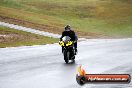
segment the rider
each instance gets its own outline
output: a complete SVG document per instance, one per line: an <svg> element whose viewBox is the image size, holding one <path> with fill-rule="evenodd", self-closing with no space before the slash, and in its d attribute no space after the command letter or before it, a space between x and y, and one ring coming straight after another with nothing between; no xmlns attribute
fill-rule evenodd
<svg viewBox="0 0 132 88"><path fill-rule="evenodd" d="M60 38L60 42L64 36L69 36L71 39L71 41L74 41L75 52L77 52L77 41L78 39L74 31L72 30L71 29L70 25L66 25L65 28L66 29L62 32L62 36ZM63 49L62 50L63 52Z"/></svg>

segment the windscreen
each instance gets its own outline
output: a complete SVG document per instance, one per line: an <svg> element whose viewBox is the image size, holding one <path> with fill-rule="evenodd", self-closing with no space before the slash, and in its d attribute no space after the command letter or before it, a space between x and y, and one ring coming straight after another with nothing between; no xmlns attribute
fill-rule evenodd
<svg viewBox="0 0 132 88"><path fill-rule="evenodd" d="M68 36L64 36L62 39L62 41L66 42L65 43L69 41L70 41L71 38Z"/></svg>

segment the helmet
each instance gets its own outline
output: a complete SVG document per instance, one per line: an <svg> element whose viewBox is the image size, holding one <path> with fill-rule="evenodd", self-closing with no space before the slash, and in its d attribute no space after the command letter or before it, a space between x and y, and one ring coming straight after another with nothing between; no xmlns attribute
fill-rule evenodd
<svg viewBox="0 0 132 88"><path fill-rule="evenodd" d="M66 25L65 28L65 30L70 30L71 29L70 25Z"/></svg>

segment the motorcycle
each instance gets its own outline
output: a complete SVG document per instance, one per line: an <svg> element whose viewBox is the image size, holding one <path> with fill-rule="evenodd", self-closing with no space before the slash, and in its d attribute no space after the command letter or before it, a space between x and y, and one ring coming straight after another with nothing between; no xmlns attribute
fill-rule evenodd
<svg viewBox="0 0 132 88"><path fill-rule="evenodd" d="M69 40L72 39L68 36L64 36L62 39L62 41L59 41L59 44L62 48L62 52L64 56L64 61L67 63L69 63L69 60L73 60L71 61L75 62L75 54L76 52L75 51L74 42Z"/></svg>

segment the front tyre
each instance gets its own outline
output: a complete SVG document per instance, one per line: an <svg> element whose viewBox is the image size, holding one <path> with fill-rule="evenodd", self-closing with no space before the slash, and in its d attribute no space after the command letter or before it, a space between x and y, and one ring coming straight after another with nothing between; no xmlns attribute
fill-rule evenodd
<svg viewBox="0 0 132 88"><path fill-rule="evenodd" d="M70 56L69 51L68 53L65 49L63 52L64 56L64 59L67 64L69 63L69 58Z"/></svg>

